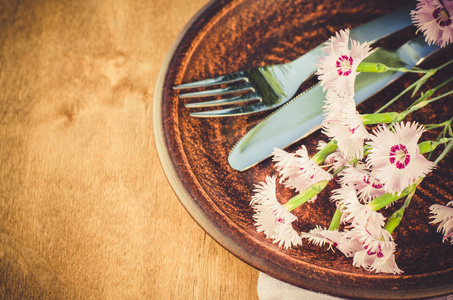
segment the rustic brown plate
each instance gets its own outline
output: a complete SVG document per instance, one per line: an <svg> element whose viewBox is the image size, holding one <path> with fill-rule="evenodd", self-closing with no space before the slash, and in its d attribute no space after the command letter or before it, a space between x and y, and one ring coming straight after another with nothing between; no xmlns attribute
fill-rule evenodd
<svg viewBox="0 0 453 300"><path fill-rule="evenodd" d="M434 203L447 203L451 197L452 160L451 155L439 165L437 170L426 178L413 200L401 226L394 232L398 248L396 255L399 267L405 271L403 275L376 274L352 266L352 261L338 252L333 253L305 242L303 246L285 250L274 244L254 228L249 202L254 184L264 180L265 176L275 173L271 161L267 160L245 172L237 172L227 164L228 152L241 137L268 113L263 113L241 117L200 119L190 117L188 112L173 85L203 79L263 65L289 62L327 39L338 29L352 28L404 5L411 1L383 0L379 1L245 0L212 1L191 20L174 45L163 65L156 88L154 108L154 127L160 158L170 182L185 208L201 227L221 245L242 260L261 271L286 282L308 289L344 297L378 299L403 299L427 297L453 293L453 246L442 242L442 237L434 225L429 225L428 207ZM295 226L298 231L308 231L317 224L327 226L334 209L328 198L329 187L319 198L315 204L295 211L301 221ZM445 101L436 106L443 109L428 108L414 115L421 123L449 119L452 114L452 105ZM401 89L412 76L408 75L367 102L360 109L370 111ZM302 141L312 150L321 134L317 133ZM282 199L288 199L292 193L288 191L280 191ZM441 72L439 82L453 74ZM302 143L297 143L288 149L295 150Z"/></svg>

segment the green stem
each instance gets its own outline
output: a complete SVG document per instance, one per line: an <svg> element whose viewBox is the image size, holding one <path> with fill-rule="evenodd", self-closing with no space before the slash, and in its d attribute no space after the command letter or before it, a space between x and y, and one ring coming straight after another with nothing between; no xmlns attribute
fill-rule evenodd
<svg viewBox="0 0 453 300"><path fill-rule="evenodd" d="M378 197L374 199L368 204L367 204L370 208L371 210L376 211L392 203L397 200L406 196L414 190L415 190L418 185L424 179L420 177L417 181L417 182L403 190L400 194L396 193L393 194L387 193Z"/></svg>
<svg viewBox="0 0 453 300"><path fill-rule="evenodd" d="M409 69L402 67L390 67L384 64L380 63L368 62L362 61L357 68L357 72L382 73L389 71L397 72L412 73L426 73L430 71L428 70L419 69L413 68L415 69Z"/></svg>
<svg viewBox="0 0 453 300"><path fill-rule="evenodd" d="M436 68L428 70L422 70L417 68L411 69L415 71L418 70L422 73L426 73L422 77L417 80L388 102L375 112L377 113L381 112L400 98L409 91L413 89L412 97L413 97L420 87L432 76L438 71L444 68L453 63L453 60L451 60ZM426 95L422 95L421 99L414 102L416 105L418 101L422 101L431 96L433 92L446 84L448 84L453 78L450 78L443 83L438 87L434 89L434 91L430 90Z"/></svg>
<svg viewBox="0 0 453 300"><path fill-rule="evenodd" d="M433 124L428 124L424 125L425 129L429 131L430 130L435 129L440 127L444 127L444 129L442 133L445 135L445 133L450 126L453 120L453 118L452 118L449 120L441 123Z"/></svg>
<svg viewBox="0 0 453 300"><path fill-rule="evenodd" d="M430 70L417 69L413 69L399 68L388 67L388 71L392 71L408 73L412 73L425 74L430 72Z"/></svg>
<svg viewBox="0 0 453 300"><path fill-rule="evenodd" d="M436 97L428 100L425 100L418 102L417 101L407 109L399 114L395 119L394 122L399 122L403 120L408 115L426 106L431 103L441 99L451 94L453 94L453 90Z"/></svg>
<svg viewBox="0 0 453 300"><path fill-rule="evenodd" d="M403 217L405 210L409 204L414 194L416 189L413 190L413 191L409 193L402 207L393 213L390 217L386 222L384 226L384 230L385 229L390 233L392 233L400 223Z"/></svg>
<svg viewBox="0 0 453 300"><path fill-rule="evenodd" d="M453 90L452 90L445 93L434 98L428 99L424 96L427 94L424 94L417 100L406 110L400 113L400 114L403 118L401 120L411 113L428 105L434 102L444 98L452 94L453 94ZM428 91L429 96L427 97L429 98L435 90L433 89L429 91ZM420 102L420 99L424 99L422 100Z"/></svg>
<svg viewBox="0 0 453 300"><path fill-rule="evenodd" d="M439 70L447 66L448 66L448 65L453 63L453 59L436 68L435 70Z"/></svg>
<svg viewBox="0 0 453 300"><path fill-rule="evenodd" d="M453 146L453 140L450 140L450 141L447 145L444 150L437 158L434 162L434 164L438 164L438 162L439 162L452 150Z"/></svg>
<svg viewBox="0 0 453 300"><path fill-rule="evenodd" d="M325 161L326 157L332 153L338 148L337 143L337 141L333 140L332 140L328 143L319 151L311 158L315 163L319 165L323 163Z"/></svg>
<svg viewBox="0 0 453 300"><path fill-rule="evenodd" d="M437 141L427 141L423 142L418 145L419 149L419 153L422 154L428 153L434 151L439 145L448 143L449 142L453 141L451 138L442 138Z"/></svg>
<svg viewBox="0 0 453 300"><path fill-rule="evenodd" d="M291 211L300 206L311 199L318 194L326 187L329 182L329 180L323 180L311 186L307 189L292 198L286 203L283 206L289 211Z"/></svg>
<svg viewBox="0 0 453 300"><path fill-rule="evenodd" d="M453 94L453 90L451 90L447 92L434 98L427 100L426 100L428 105L429 104L436 101L441 99L452 94Z"/></svg>
<svg viewBox="0 0 453 300"><path fill-rule="evenodd" d="M387 72L389 69L389 67L381 63L368 62L362 61L357 68L357 71L360 72L367 72L380 73Z"/></svg>
<svg viewBox="0 0 453 300"><path fill-rule="evenodd" d="M417 87L421 82L425 82L428 78L434 75L434 73L433 72L429 72L424 75L419 79L413 83L407 88L405 89L392 99L389 101L379 109L375 112L377 113L381 112L400 98L409 91Z"/></svg>
<svg viewBox="0 0 453 300"><path fill-rule="evenodd" d="M388 112L386 113L365 114L361 115L361 119L364 125L376 124L385 123L391 123L395 121L396 120L401 118L401 114L396 112Z"/></svg>
<svg viewBox="0 0 453 300"><path fill-rule="evenodd" d="M341 210L337 208L335 211L334 216L333 216L330 224L328 230L333 231L338 230L340 226L340 223L342 214Z"/></svg>
<svg viewBox="0 0 453 300"><path fill-rule="evenodd" d="M453 81L453 77L450 77L450 78L440 84L434 88L431 89L422 94L421 97L414 102L413 105L417 105L416 104L425 100L429 98L437 91L452 81ZM441 98L445 96L446 95L440 95Z"/></svg>
<svg viewBox="0 0 453 300"><path fill-rule="evenodd" d="M391 234L400 223L403 217L404 213L404 210L405 209L401 208L400 209L394 212L390 217L385 224L383 228L386 229Z"/></svg>

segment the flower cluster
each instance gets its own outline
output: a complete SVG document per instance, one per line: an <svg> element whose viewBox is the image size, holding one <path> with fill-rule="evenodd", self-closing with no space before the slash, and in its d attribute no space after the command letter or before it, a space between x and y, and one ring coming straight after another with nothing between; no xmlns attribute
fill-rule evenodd
<svg viewBox="0 0 453 300"><path fill-rule="evenodd" d="M362 61L373 51L366 43L362 44L350 39L348 30L342 30L330 39L323 49L323 55L319 60L317 75L325 91L324 120L321 131L329 138L329 142L319 141L318 152L310 157L306 147L302 146L293 154L281 149L274 149L273 161L280 178L278 182L298 194L284 204L280 203L276 192L277 176L267 176L265 181L257 185L250 203L255 211L254 219L257 230L285 248L302 245L303 238L318 246L328 245L329 249L337 249L346 256L353 259L353 265L371 271L398 274L404 272L396 265L395 254L396 244L392 236L420 183L447 154L453 146L453 132L450 120L435 126L430 124L430 129L444 127L443 134L435 141L419 142L426 127L416 122L404 122L404 118L410 113L436 100L451 94L450 92L431 100L424 94L405 111L362 115L358 113L354 99L354 85L357 74L365 69L360 68ZM428 42L436 41L442 46L450 42L451 18L451 3L434 0L420 1L416 11L412 13L416 25L426 33ZM335 204L335 213L328 228L318 225L308 232L298 233L292 224L298 219L291 211L305 203L315 201L317 196L333 178L337 180L337 189L333 190L329 200ZM442 232L445 240L453 244L453 201L444 206L436 204L431 207L432 223L439 223L438 231ZM443 34L437 38L433 37L433 29L426 24L427 10ZM438 145L447 144L441 155L434 161L428 160L424 154L432 152ZM393 214L384 213L385 208L394 210ZM399 203L400 209L393 209L394 203Z"/></svg>

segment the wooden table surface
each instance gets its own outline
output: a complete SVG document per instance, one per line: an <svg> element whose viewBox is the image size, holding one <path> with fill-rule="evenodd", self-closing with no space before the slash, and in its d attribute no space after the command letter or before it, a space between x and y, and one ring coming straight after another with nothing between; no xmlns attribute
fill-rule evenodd
<svg viewBox="0 0 453 300"><path fill-rule="evenodd" d="M2 0L0 4L0 158L0 299L257 299L256 290L258 271L240 261L207 236L183 208L165 177L156 149L152 124L153 96L159 69L174 40L192 16L206 4L209 0L147 0L84 1L62 0L22 1Z"/></svg>

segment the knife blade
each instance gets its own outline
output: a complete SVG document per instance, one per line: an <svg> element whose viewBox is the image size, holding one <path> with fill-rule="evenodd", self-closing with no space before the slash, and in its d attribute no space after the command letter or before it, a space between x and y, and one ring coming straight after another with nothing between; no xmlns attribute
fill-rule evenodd
<svg viewBox="0 0 453 300"><path fill-rule="evenodd" d="M280 108L275 111L249 131L246 135L241 138L232 149L228 157L228 161L233 170L244 171L269 157L272 153L274 148L285 148L305 137L319 128L323 118L323 108L325 96L319 84L296 97ZM438 51L439 47L427 44L421 35L404 44L395 50L378 49L364 61L375 62L379 61L389 66L411 68L421 63L424 59ZM356 104L360 103L373 95L401 76L403 72L390 72L381 73L361 73L356 77L355 88L355 98Z"/></svg>

